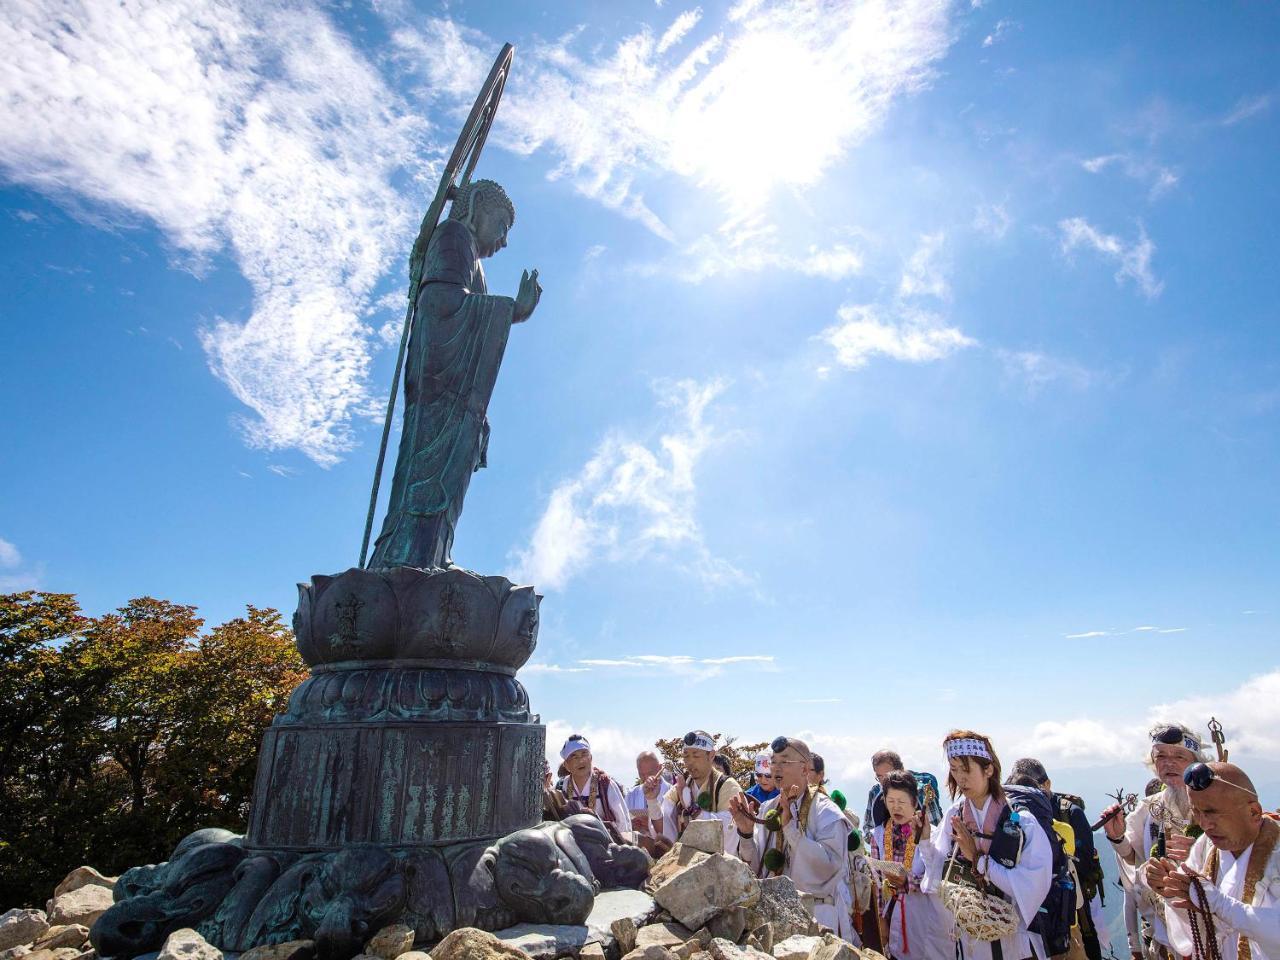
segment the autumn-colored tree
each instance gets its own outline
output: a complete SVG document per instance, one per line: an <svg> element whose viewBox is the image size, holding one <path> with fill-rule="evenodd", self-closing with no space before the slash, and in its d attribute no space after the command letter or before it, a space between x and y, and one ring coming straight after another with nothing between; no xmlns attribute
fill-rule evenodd
<svg viewBox="0 0 1280 960"><path fill-rule="evenodd" d="M717 744L717 754L724 756L728 759L733 776L745 785L754 769L754 757L767 747L767 743L738 745L735 737L726 737L716 732L712 738ZM664 762L675 764L680 763L684 745L682 736L668 739L661 739L655 742L655 747Z"/></svg>
<svg viewBox="0 0 1280 960"><path fill-rule="evenodd" d="M204 825L243 829L261 733L306 672L277 611L249 606L246 614L201 635L203 621L191 607L143 596L99 618L83 618L73 595L29 592L0 596L0 885L0 903L40 902L69 869L86 861L110 872L165 858L182 835Z"/></svg>

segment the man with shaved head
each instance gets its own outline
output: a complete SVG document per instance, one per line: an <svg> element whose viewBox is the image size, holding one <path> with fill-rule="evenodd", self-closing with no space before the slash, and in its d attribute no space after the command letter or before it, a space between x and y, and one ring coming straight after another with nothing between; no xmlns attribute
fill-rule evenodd
<svg viewBox="0 0 1280 960"><path fill-rule="evenodd" d="M1238 767L1229 763L1195 763L1183 774L1196 820L1203 830L1182 864L1166 857L1154 858L1144 867L1148 886L1167 901L1166 923L1172 947L1182 956L1198 956L1196 939L1207 940L1207 915L1213 916L1222 960L1280 960L1280 822L1265 816L1252 780ZM1195 936L1193 921L1199 927L1200 937Z"/></svg>

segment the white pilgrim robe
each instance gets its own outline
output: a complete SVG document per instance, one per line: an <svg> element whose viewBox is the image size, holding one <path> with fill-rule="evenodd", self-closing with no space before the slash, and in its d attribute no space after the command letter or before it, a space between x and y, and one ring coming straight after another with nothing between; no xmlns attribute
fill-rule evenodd
<svg viewBox="0 0 1280 960"><path fill-rule="evenodd" d="M721 823L724 835L724 848L727 852L733 849L737 836L736 827L729 809L729 802L733 796L743 792L740 784L732 777L726 777L720 788L717 798L718 810L704 810L696 819L701 820L714 819ZM701 793L711 791L711 787L716 781L719 771L713 769L706 782L701 785L691 779L687 782L682 793L673 785L664 797L670 804L674 815L677 802L686 807L692 806Z"/></svg>
<svg viewBox="0 0 1280 960"><path fill-rule="evenodd" d="M631 842L633 834L629 813L621 787L610 776L606 790L598 790L595 804L591 811L604 822L609 819L605 814L606 803L612 816L612 822L624 840ZM570 775L560 781L559 788L566 798L579 801L585 809L588 799L597 777L594 769L583 787L580 791Z"/></svg>
<svg viewBox="0 0 1280 960"><path fill-rule="evenodd" d="M1165 908L1162 899L1147 886L1142 868L1148 859L1158 831L1158 824L1151 815L1152 801L1174 804L1179 814L1189 820L1189 801L1167 789L1144 799L1126 818L1125 837L1134 851L1136 863L1130 866L1117 852L1117 861L1122 887L1133 896L1138 915L1150 926L1153 941L1167 948L1171 948L1165 921ZM1186 810L1181 809L1184 802L1187 806Z"/></svg>
<svg viewBox="0 0 1280 960"><path fill-rule="evenodd" d="M662 837L673 842L677 839L674 811L674 806L668 798L668 794L673 786L665 777L661 781L657 798L654 805L660 816L660 820L663 830ZM644 785L640 782L626 794L626 803L629 813L648 813L650 820L646 835L655 839L659 836L653 825L654 819L644 792Z"/></svg>
<svg viewBox="0 0 1280 960"><path fill-rule="evenodd" d="M1022 852L1016 867L1007 868L985 856L979 858L980 866L988 881L1014 902L1018 920L1017 929L1009 936L1000 941L1002 960L1022 960L1034 956L1048 960L1041 936L1028 930L1049 892L1052 882L1052 846L1034 816L1022 815L1018 821L1024 836ZM951 856L953 844L952 818L960 816L967 799L961 798L946 812L941 823L931 834L932 843L920 845L928 861L921 889L928 893L940 894L947 860ZM992 960L992 943L972 939L957 928L956 933L961 942L966 960ZM971 808L975 823L982 824L993 798L989 796L981 809Z"/></svg>
<svg viewBox="0 0 1280 960"><path fill-rule="evenodd" d="M911 870L912 883L898 893L889 920L889 938L885 953L896 960L953 960L955 952L951 935L952 919L936 893L927 893L918 888L926 870L926 857L921 851L921 847L929 845L928 839L916 848ZM879 859L892 861L893 857L885 852L883 824L873 830L874 846Z"/></svg>
<svg viewBox="0 0 1280 960"><path fill-rule="evenodd" d="M792 803L791 818L782 830L784 863L781 873L791 878L798 890L815 897L814 919L851 943L860 943L852 925L852 896L849 884L848 840L852 826L838 806L826 794L816 793L811 804L805 830L801 832L798 822L798 803ZM772 846L773 833L763 825L757 825L750 839L744 837L734 828L737 855L760 876L764 853ZM758 815L762 819L783 801L780 794L761 805Z"/></svg>
<svg viewBox="0 0 1280 960"><path fill-rule="evenodd" d="M1252 845L1237 858L1225 851L1219 851L1219 876L1214 884L1204 883L1208 906L1214 917L1223 960L1245 960L1238 957L1238 938L1242 935L1248 938L1251 960L1280 960L1280 844L1276 845L1257 883L1251 903L1242 902L1246 873L1254 849ZM1166 912L1167 927L1173 949L1183 956L1194 956L1192 935L1186 912L1167 907ZM1205 865L1212 847L1209 837L1203 834L1192 847L1186 865L1202 876L1206 875Z"/></svg>

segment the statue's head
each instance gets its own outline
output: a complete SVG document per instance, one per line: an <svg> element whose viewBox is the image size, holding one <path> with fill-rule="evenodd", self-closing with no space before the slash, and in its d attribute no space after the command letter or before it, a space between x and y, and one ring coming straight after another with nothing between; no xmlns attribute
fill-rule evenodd
<svg viewBox="0 0 1280 960"><path fill-rule="evenodd" d="M515 215L514 206L503 188L495 181L483 179L470 182L457 189L448 217L461 221L468 226L476 240L478 252L481 258L490 257L506 245L506 236L514 223Z"/></svg>

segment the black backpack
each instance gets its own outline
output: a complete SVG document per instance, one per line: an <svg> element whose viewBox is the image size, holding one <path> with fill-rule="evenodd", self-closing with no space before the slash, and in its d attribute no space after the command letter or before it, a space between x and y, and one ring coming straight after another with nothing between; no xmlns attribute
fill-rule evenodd
<svg viewBox="0 0 1280 960"><path fill-rule="evenodd" d="M1018 811L1020 816L1033 816L1047 837L1052 850L1053 879L1050 890L1035 919L1029 926L1030 930L1041 935L1048 955L1053 956L1066 953L1070 946L1070 935L1076 912L1076 891L1069 860L1060 837L1054 829L1055 809L1048 796L1041 789L1006 784L1004 788L1011 809Z"/></svg>

